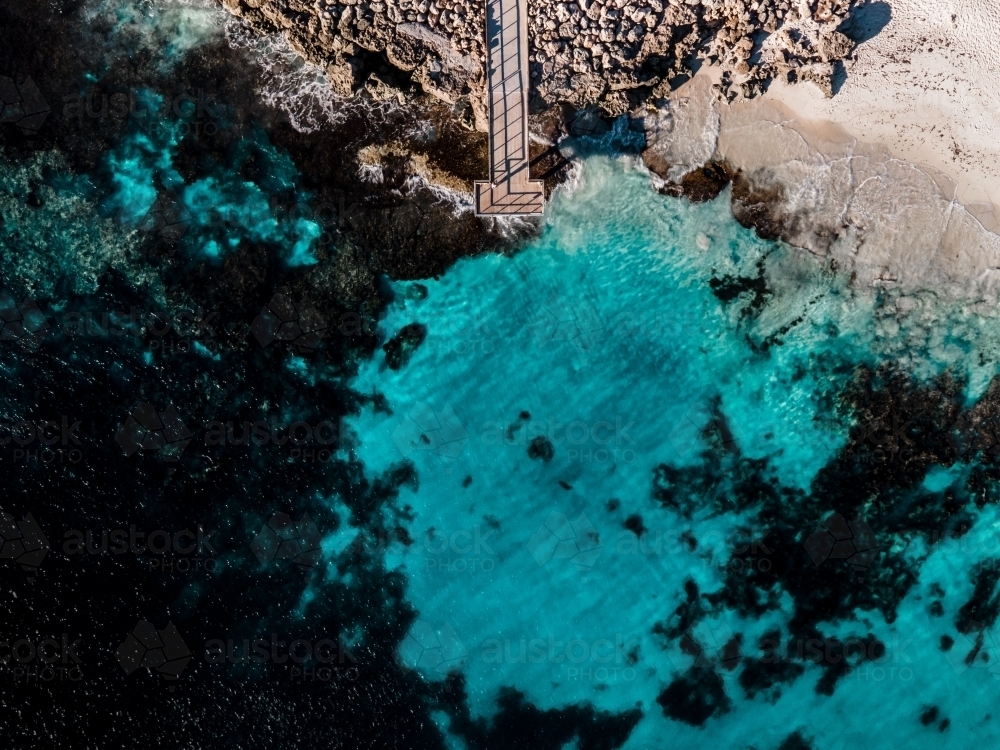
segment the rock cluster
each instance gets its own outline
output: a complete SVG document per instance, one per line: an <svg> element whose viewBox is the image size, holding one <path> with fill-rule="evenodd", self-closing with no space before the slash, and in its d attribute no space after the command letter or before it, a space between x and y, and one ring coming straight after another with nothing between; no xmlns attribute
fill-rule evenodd
<svg viewBox="0 0 1000 750"><path fill-rule="evenodd" d="M578 108L596 103L607 116L623 114L650 96L659 96L685 81L703 61L719 66L723 72L717 94L730 101L759 94L773 78L813 80L832 95L840 61L852 52L854 43L838 29L857 0L529 0L529 45L535 109L566 102ZM468 103L476 126L485 130L485 0L222 0L226 8L263 33L284 32L291 44L311 62L324 66L333 85L345 96L363 87L382 99L389 89L415 85L450 104ZM386 74L385 60L395 69Z"/></svg>

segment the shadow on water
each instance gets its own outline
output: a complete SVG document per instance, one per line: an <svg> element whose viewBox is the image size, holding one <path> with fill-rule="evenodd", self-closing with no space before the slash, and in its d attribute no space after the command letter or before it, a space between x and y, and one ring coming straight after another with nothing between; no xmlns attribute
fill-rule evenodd
<svg viewBox="0 0 1000 750"><path fill-rule="evenodd" d="M859 6L853 10L848 18L838 29L842 33L856 43L861 44L868 41L878 35L891 21L892 15L890 5L882 0L876 0Z"/></svg>

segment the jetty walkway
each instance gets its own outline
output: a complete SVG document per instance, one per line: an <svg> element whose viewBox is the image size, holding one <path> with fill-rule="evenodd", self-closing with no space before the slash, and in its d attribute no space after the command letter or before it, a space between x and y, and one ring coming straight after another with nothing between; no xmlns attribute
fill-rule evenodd
<svg viewBox="0 0 1000 750"><path fill-rule="evenodd" d="M529 84L528 61L527 0L487 0L487 31L490 144L490 182L476 182L476 211L482 215L538 215L542 213L544 196L542 182L530 180L528 146L528 98Z"/></svg>

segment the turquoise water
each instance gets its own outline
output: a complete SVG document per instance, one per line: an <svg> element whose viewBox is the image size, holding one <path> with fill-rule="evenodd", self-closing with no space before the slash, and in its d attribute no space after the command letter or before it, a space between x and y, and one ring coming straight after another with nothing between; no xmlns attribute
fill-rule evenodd
<svg viewBox="0 0 1000 750"><path fill-rule="evenodd" d="M854 291L819 260L758 238L731 219L727 195L702 206L664 197L650 189L648 175L628 162L598 155L585 159L578 184L548 205L542 237L513 257L489 256L460 261L440 279L396 286L397 298L382 326L386 338L413 321L427 326L427 339L400 371L388 370L379 357L354 385L358 390L384 393L393 414L365 412L354 422L365 467L373 475L406 458L418 469L419 489L401 489L400 499L412 545L390 544L385 560L408 577L407 597L420 615L400 649L400 660L435 681L458 668L466 676L473 716L492 717L500 688L514 687L543 709L588 702L605 711L644 710L626 747L680 746L773 747L797 727L825 748L870 740L872 726L898 741L924 729L906 707L874 719L869 711L887 700L947 704L947 684L975 689L986 686L950 667L921 599L921 586L956 559L938 547L924 562L921 582L909 592L893 625L874 612L859 613L865 629L885 642L890 657L878 673L851 674L829 700L814 693L819 670L809 671L772 704L759 698L741 703L735 674L722 675L736 708L701 729L670 721L658 710L656 695L693 660L653 630L685 601L684 582L693 579L701 591L716 591L734 565L769 565L766 553L743 559L739 528L760 523L720 501L726 482L705 489L688 517L657 502L651 495L655 467L768 458L770 483L807 491L817 472L844 447L852 422L838 397L859 366L905 350L912 369L928 376L951 368L973 381L970 392L996 371L993 364L969 364L954 356L954 340L993 345L960 310L933 314L962 320L947 343L912 319L900 323L885 310L895 304L889 296ZM788 602L757 620L712 613L697 625L698 640L721 648L738 631L748 644L787 621L792 606ZM961 472L938 468L928 474L925 489L944 491ZM983 705L950 703L947 711L978 715ZM851 623L829 623L825 635L851 635ZM972 592L965 574L952 570L960 595ZM641 517L642 537L625 527L632 514ZM741 276L750 292L726 294Z"/></svg>
<svg viewBox="0 0 1000 750"><path fill-rule="evenodd" d="M0 208L6 220L0 230L0 256L15 279L37 294L49 294L57 273L70 279L76 292L84 293L96 290L100 276L110 267L131 273L139 244L161 228L156 225L157 207L168 204L181 230L177 248L183 260L217 262L247 243L270 245L287 268L316 264L313 251L322 232L309 207L312 196L298 185L298 173L288 156L273 147L259 128L228 150L225 160L209 164L199 178L184 181L174 164L185 119L161 108L163 98L149 93L147 116L133 118L122 141L103 157L100 165L92 174L72 175L61 155L49 151L0 171ZM262 174L249 180L242 173L249 161L260 165ZM26 205L25 196L37 192L44 204L38 209Z"/></svg>
<svg viewBox="0 0 1000 750"><path fill-rule="evenodd" d="M215 166L207 175L186 183L175 167L177 151L197 107L193 103L189 115L157 95L144 92L142 116L134 118L138 125L105 160L113 191L101 207L127 228L139 228L149 215L162 191L166 191L177 204L178 217L188 222L188 229L182 238L182 246L196 259L219 260L245 242L274 244L287 249L286 262L291 266L316 264L309 248L321 232L319 224L301 216L283 216L274 210L277 199L292 197L304 207L311 196L299 188L297 169L289 157L275 150L260 127L254 128L251 138L243 138L229 148L226 162ZM226 127L222 105L215 104L216 119L208 122L216 130ZM256 180L244 179L241 174L251 163L258 172Z"/></svg>
<svg viewBox="0 0 1000 750"><path fill-rule="evenodd" d="M1000 611L995 443L949 450L954 414L922 413L942 373L955 377L959 401L991 420L998 398L981 400L1000 362L1000 320L994 302L951 298L942 290L857 289L825 260L761 239L732 220L728 192L701 206L659 195L632 156L642 140L620 119L609 142L584 144L574 178L549 203L540 236L516 253L462 259L439 278L396 283L379 334L398 343L392 362L342 349L333 325L315 356L265 348L250 335L234 350L192 342L192 358L141 349L129 338L106 344L50 331L38 356L5 349L9 415L26 414L31 403L94 426L92 483L81 485L73 467L56 482L5 467L12 497L29 496L47 529L105 524L76 514L105 512L123 528L148 507L160 528L204 522L226 528L224 576L194 582L115 578L116 568L92 568L86 583L53 552L29 594L7 597L7 621L29 634L74 612L74 627L89 627L109 670L61 716L119 715L124 705L146 720L169 703L140 692L107 657L140 618L175 620L194 652L214 636L245 631L337 636L360 659L355 682L267 693L192 667L180 688L199 745L284 747L322 740L355 746L435 747L434 719L451 748L511 746L527 735L548 748L575 734L579 747L709 747L795 750L793 731L819 749L897 744L966 747L990 742L1000 640L991 632ZM216 291L247 269L232 255L248 248L273 258L267 275L223 306L219 331L244 331L274 293L323 288L325 322L344 312L331 279L372 272L349 259L380 248L321 245L306 184L332 188L283 150L281 128L249 125L247 106L201 101L183 76L193 57L222 39L222 12L212 3L122 5L118 0L92 5L93 35L108 43L82 73L80 95L114 89L104 76L123 59L144 58L157 79L129 89L140 111L101 132L103 146L79 161L54 150L29 151L0 168L0 247L6 292L31 293L50 317L78 309L164 308L168 299L220 306ZM350 432L337 459L292 464L270 454L190 446L176 467L123 456L113 436L136 404L175 404L191 426L257 407L292 419L348 415ZM290 579L252 557L248 544L278 510L299 518L307 510L324 536L317 570ZM835 508L872 524L879 559L859 574L846 559L818 562L803 551ZM790 646L807 638L878 639L885 650L839 673L836 654L817 664L799 654L762 669L760 645L775 635ZM857 389L865 368L892 361L916 383ZM175 236L163 265L150 219L168 202ZM18 720L49 720L50 693L19 713ZM280 101L298 87L285 82L244 97ZM933 454L903 472L899 442ZM53 112L51 122L74 133L82 121ZM501 701L512 689L527 699L517 711ZM330 130L311 135L319 153Z"/></svg>
<svg viewBox="0 0 1000 750"><path fill-rule="evenodd" d="M124 120L123 133L97 159L95 168L84 174L75 173L59 151L45 151L0 169L0 257L15 280L35 294L50 294L57 274L69 278L76 293L92 292L109 266L134 278L139 244L162 229L160 216L166 208L177 232L176 245L185 260L218 263L241 246L249 243L271 245L288 268L315 265L316 240L323 232L311 209L312 194L302 188L297 167L288 155L273 146L261 126L253 124L247 137L236 137L233 107L199 87L189 87L175 71L189 53L223 36L226 14L210 2L123 4L114 0L90 3L82 15L92 25L84 32L100 43L101 59L80 88L50 115L52 123L72 130L102 111L108 116L108 92L112 90L109 124ZM126 89L110 86L101 77L123 56L144 60L171 88L159 93L145 83ZM182 177L184 159L202 149L195 176ZM26 205L26 196L38 193L40 207Z"/></svg>

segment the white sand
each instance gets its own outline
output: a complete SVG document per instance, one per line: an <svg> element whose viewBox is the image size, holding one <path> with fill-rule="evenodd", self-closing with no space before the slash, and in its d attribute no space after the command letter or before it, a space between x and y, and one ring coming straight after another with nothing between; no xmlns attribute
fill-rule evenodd
<svg viewBox="0 0 1000 750"><path fill-rule="evenodd" d="M668 163L686 165L704 160L705 142L715 143L715 156L744 171L756 185L775 189L782 197L776 208L790 242L855 273L857 285L903 290L930 289L968 297L1000 297L1000 109L1000 2L996 0L888 0L865 7L859 16L880 32L861 44L846 65L847 79L833 98L827 98L812 82L774 83L764 97L729 105L715 103L710 88L720 71L706 68L677 92L648 129L647 137Z"/></svg>
<svg viewBox="0 0 1000 750"><path fill-rule="evenodd" d="M828 99L813 84L788 85L776 82L765 98L781 101L804 120L836 122L861 142L885 146L896 157L941 171L957 183L956 197L990 229L1000 229L1000 3L996 0L887 0L892 19L876 36L858 46L847 66L847 80L834 98ZM879 11L867 11L868 17L879 17Z"/></svg>

